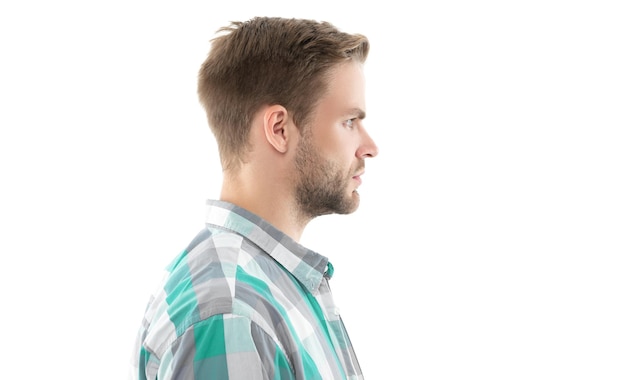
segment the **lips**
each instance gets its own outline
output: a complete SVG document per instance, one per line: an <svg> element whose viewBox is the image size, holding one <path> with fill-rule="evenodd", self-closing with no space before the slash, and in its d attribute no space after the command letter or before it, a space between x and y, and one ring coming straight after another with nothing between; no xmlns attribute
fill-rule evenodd
<svg viewBox="0 0 626 380"><path fill-rule="evenodd" d="M361 177L364 173L365 166L363 161L360 161L358 167L357 165L357 169L355 171L355 175L351 178L354 179L357 183L357 187L361 185L362 181Z"/></svg>

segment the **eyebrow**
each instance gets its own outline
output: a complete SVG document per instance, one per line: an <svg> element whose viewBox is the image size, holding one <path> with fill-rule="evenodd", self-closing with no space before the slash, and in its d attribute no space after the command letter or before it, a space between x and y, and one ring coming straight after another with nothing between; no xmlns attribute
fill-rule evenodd
<svg viewBox="0 0 626 380"><path fill-rule="evenodd" d="M353 108L349 110L348 114L352 115L356 115L359 119L364 119L366 116L366 112L363 110L359 108Z"/></svg>

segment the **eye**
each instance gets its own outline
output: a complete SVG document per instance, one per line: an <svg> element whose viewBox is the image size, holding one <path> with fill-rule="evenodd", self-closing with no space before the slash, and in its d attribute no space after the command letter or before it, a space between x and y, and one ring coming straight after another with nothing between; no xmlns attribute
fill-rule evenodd
<svg viewBox="0 0 626 380"><path fill-rule="evenodd" d="M346 120L343 123L344 126L350 129L353 129L355 125L354 126L355 120L358 118L354 118Z"/></svg>

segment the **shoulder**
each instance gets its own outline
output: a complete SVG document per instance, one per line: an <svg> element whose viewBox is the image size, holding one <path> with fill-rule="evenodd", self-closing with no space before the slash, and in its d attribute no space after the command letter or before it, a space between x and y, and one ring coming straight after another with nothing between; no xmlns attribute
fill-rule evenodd
<svg viewBox="0 0 626 380"><path fill-rule="evenodd" d="M200 232L188 247L169 265L167 275L153 298L146 316L153 334L161 344L171 344L189 330L200 324L204 326L216 326L213 322L221 319L223 315L229 315L228 319L243 317L253 322L272 335L271 320L279 317L277 310L278 305L271 290L278 286L273 282L280 276L282 284L290 279L288 273L266 253L240 235L229 231L208 230ZM229 321L230 324L242 322Z"/></svg>

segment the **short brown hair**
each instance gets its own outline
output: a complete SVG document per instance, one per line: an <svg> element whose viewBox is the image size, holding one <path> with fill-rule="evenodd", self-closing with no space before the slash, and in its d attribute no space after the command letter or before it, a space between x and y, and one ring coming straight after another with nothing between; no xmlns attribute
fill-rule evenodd
<svg viewBox="0 0 626 380"><path fill-rule="evenodd" d="M198 93L200 101L206 111L209 125L217 141L223 168L228 169L238 166L247 150L250 125L254 114L264 105L280 104L290 112L296 125L300 128L307 124L314 106L327 89L328 74L335 65L351 59L364 63L369 50L369 42L364 35L344 33L328 22L300 19L257 17L245 22L233 22L228 26L220 28L217 33L223 33L212 40L211 49L199 72Z"/></svg>

